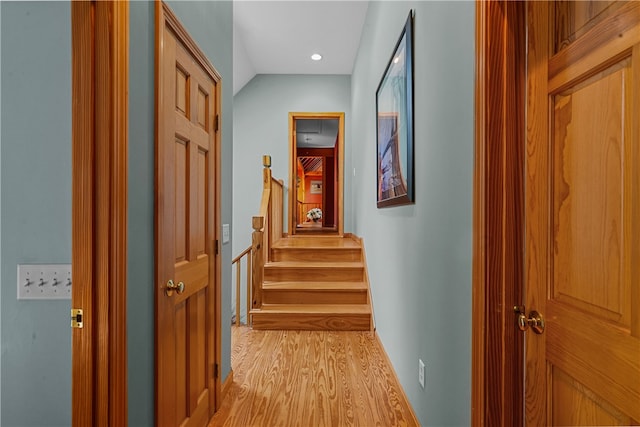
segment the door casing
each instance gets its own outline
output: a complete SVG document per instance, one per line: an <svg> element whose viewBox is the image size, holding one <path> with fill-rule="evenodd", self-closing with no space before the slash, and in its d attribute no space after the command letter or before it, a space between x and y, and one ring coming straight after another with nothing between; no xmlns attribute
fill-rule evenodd
<svg viewBox="0 0 640 427"><path fill-rule="evenodd" d="M297 149L295 127L295 119L336 119L339 121L338 128L338 137L337 146L338 157L336 175L337 173L337 187L334 191L337 204L337 233L340 237L344 235L344 112L320 112L316 113L304 112L289 112L289 183L288 234L291 236L295 235L296 227L296 211L297 209L296 196Z"/></svg>
<svg viewBox="0 0 640 427"><path fill-rule="evenodd" d="M476 59L474 196L473 209L472 345L472 425L522 425L524 396L523 335L515 326L513 306L523 304L524 274L524 175L526 48L526 3L503 0L478 1L476 3Z"/></svg>
<svg viewBox="0 0 640 427"><path fill-rule="evenodd" d="M83 328L72 328L72 426L127 425L127 323L126 318L127 236L128 109L129 3L124 2L71 2L72 37L72 218L72 308L83 308Z"/></svg>

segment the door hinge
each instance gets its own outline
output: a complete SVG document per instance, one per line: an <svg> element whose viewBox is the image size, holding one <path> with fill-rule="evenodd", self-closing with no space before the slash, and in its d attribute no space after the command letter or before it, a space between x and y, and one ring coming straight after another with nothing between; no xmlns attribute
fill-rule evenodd
<svg viewBox="0 0 640 427"><path fill-rule="evenodd" d="M219 129L219 116L217 113L214 119L214 130L216 133Z"/></svg>
<svg viewBox="0 0 640 427"><path fill-rule="evenodd" d="M218 378L219 372L218 374L218 369L219 365L216 363L214 363L213 366L213 376L214 378Z"/></svg>
<svg viewBox="0 0 640 427"><path fill-rule="evenodd" d="M220 250L219 249L219 240L216 239L214 243L214 251L215 255L218 255Z"/></svg>
<svg viewBox="0 0 640 427"><path fill-rule="evenodd" d="M83 328L83 310L81 309L71 309L71 327L74 328Z"/></svg>

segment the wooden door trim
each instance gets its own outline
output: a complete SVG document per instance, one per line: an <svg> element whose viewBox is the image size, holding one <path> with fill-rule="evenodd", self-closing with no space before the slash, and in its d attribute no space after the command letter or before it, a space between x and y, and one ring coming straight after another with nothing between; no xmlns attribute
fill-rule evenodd
<svg viewBox="0 0 640 427"><path fill-rule="evenodd" d="M222 358L221 341L222 310L221 303L222 263L220 238L221 222L221 161L222 95L222 77L195 42L173 12L165 2L160 1L156 3L155 14L155 59L155 106L156 128L155 140L156 150L156 193L158 189L158 174L157 165L158 151L162 146L160 142L159 121L163 111L163 102L162 71L163 55L162 51L164 26L169 27L174 33L177 39L210 77L215 83L215 105L218 124L215 130L214 141L214 146L211 151L215 157L214 196L214 211L215 223L213 227L213 239L208 242L213 259L210 268L216 271L210 276L214 278L213 288L214 294L212 327L214 335L213 363L207 365L212 377L217 373L214 379L214 392L211 398L210 407L212 411L209 417L222 405L222 383L219 372ZM158 223L157 214L159 201L156 196L155 220L156 226L156 255L158 250L157 238L158 234ZM155 287L155 294L156 308L158 299L164 296L161 284ZM158 410L158 386L156 374L155 381L155 394L156 414ZM159 265L156 261L155 283L160 276ZM157 367L157 336L158 332L156 323L155 358Z"/></svg>
<svg viewBox="0 0 640 427"><path fill-rule="evenodd" d="M127 338L126 323L128 123L128 80L129 2L72 2L72 201L72 307L84 309L83 329L72 329L72 422L74 426L95 425L127 425Z"/></svg>
<svg viewBox="0 0 640 427"><path fill-rule="evenodd" d="M523 303L524 183L525 105L526 51L525 14L526 4L505 0L476 1L476 49L475 148L473 227L472 366L472 425L523 425L523 335L516 329L512 307Z"/></svg>
<svg viewBox="0 0 640 427"><path fill-rule="evenodd" d="M297 157L297 148L294 130L295 119L338 119L339 123L338 140L338 167L336 172L338 176L336 198L338 215L337 222L337 233L340 237L344 235L344 124L345 112L320 112L316 113L304 112L289 112L289 183L288 234L291 236L295 235L296 225L296 212L297 208L296 197L297 193L295 190L297 187L296 183L297 167L296 161Z"/></svg>

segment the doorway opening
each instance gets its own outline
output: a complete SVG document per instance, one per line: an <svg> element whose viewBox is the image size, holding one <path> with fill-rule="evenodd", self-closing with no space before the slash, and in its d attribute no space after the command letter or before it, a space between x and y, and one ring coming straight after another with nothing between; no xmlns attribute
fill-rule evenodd
<svg viewBox="0 0 640 427"><path fill-rule="evenodd" d="M344 113L290 113L289 127L290 131L290 149L289 234L343 234L343 164L344 142Z"/></svg>

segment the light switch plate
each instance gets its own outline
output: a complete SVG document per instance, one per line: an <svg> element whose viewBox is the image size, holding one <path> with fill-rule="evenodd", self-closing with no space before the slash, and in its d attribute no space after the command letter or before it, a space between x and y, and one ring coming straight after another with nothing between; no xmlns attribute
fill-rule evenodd
<svg viewBox="0 0 640 427"><path fill-rule="evenodd" d="M228 243L230 239L230 231L229 224L223 224L222 227L222 243Z"/></svg>
<svg viewBox="0 0 640 427"><path fill-rule="evenodd" d="M46 300L55 299L71 299L71 288L72 284L71 273L71 264L20 264L17 268L17 299L42 299Z"/></svg>

